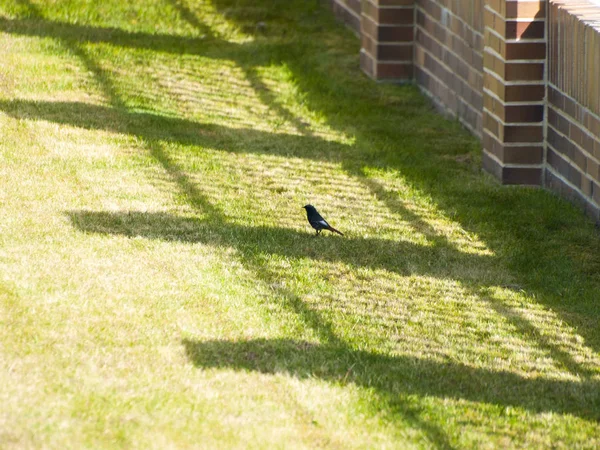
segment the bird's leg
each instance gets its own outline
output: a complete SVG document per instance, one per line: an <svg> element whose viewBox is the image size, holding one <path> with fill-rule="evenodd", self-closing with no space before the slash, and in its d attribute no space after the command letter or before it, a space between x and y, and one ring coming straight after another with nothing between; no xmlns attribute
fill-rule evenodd
<svg viewBox="0 0 600 450"><path fill-rule="evenodd" d="M321 231L322 230L316 230L316 235L319 235Z"/></svg>

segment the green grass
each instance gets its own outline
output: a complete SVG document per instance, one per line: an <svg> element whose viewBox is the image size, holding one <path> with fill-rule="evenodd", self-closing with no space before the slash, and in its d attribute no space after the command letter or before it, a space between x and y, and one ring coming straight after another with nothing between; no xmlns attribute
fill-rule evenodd
<svg viewBox="0 0 600 450"><path fill-rule="evenodd" d="M358 40L315 0L250 0L56 1L0 0L0 432L0 448L410 448L599 448L600 439L600 240L594 226L577 208L543 190L501 186L480 171L480 144L455 122L440 118L414 86L381 85L367 79L358 71ZM310 201L346 236L314 236L301 207Z"/></svg>

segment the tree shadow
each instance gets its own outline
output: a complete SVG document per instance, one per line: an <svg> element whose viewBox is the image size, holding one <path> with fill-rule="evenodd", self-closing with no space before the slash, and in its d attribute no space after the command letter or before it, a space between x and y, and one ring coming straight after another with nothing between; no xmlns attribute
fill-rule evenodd
<svg viewBox="0 0 600 450"><path fill-rule="evenodd" d="M62 22L43 18L37 13L25 18L14 18L0 17L0 30L12 34L35 37L51 37L66 42L76 43L105 44L126 48L148 50L178 55L188 54L207 57L215 59L238 59L242 53L248 53L260 58L264 53L265 45L269 47L269 43L252 44L252 43L238 44L223 40L213 35L208 27L202 27L198 36L177 35L127 31L119 28L94 26ZM282 44L274 44L272 51L277 54ZM268 62L270 58L256 60L257 64Z"/></svg>
<svg viewBox="0 0 600 450"><path fill-rule="evenodd" d="M404 275L415 273L443 278L458 278L467 283L463 268L467 266L473 269L468 271L474 282L482 278L481 271L487 271L493 257L462 253L442 243L426 246L422 246L407 242L379 238L324 236L317 237L311 232L301 232L282 227L248 226L230 223L223 220L210 204L203 201L195 200L198 211L209 212L207 219L175 216L167 213L89 211L83 210L66 212L73 225L83 232L134 237L219 246L237 249L247 265L257 255L278 255L296 259L307 258L317 261L340 263L355 267L364 267L383 270ZM256 271L265 271L262 266Z"/></svg>
<svg viewBox="0 0 600 450"><path fill-rule="evenodd" d="M551 212L542 217L525 210L532 204L515 190L498 190L451 158L473 146L471 139L453 129L459 136L452 145L437 145L450 138L413 87L403 87L400 103L390 105L370 84L346 89L338 84L347 66L323 63L327 56L339 61L334 54L326 53L335 45L324 39L319 46L267 36L240 45L215 37L182 1L175 1L183 17L205 37L196 37L130 32L118 29L61 23L34 16L23 19L0 18L0 30L14 34L57 38L66 44L94 75L112 107L66 102L0 101L0 109L14 117L50 121L88 129L106 130L141 137L144 145L188 199L191 206L209 216L203 221L163 214L133 212L71 211L67 213L75 226L88 232L228 246L238 249L246 266L267 279L275 279L258 260L257 254L276 254L294 258L306 258L386 270L400 274L416 273L451 278L464 282L477 297L485 296L484 272L493 264L515 264L514 277L538 302L552 307L583 336L596 351L600 348L597 326L600 310L596 304L578 301L582 292L587 299L597 295L597 283L589 281L575 265L557 273L551 262L557 248L544 245L549 235L555 241L572 223ZM230 224L163 148L163 142L214 148L230 152L253 152L339 163L349 175L361 183L393 213L427 236L430 246L374 238L320 239L285 228L252 227ZM107 44L124 47L232 60L243 70L261 100L300 130L300 135L231 128L127 109L111 82L110 75L79 47L82 42ZM315 360L329 355L333 348L342 348L343 362L366 361L368 366L354 382L368 387L372 384L383 393L394 392L395 374L413 381L405 391L446 396L519 406L536 411L557 411L597 419L598 393L596 382L576 383L525 379L510 373L488 371L460 365L374 355L348 350L327 324L293 292L288 291L288 308L304 318L308 326L315 329L326 346L308 350ZM388 192L384 185L367 177L363 169L370 166L398 170L412 186L431 198L439 208L465 229L477 234L498 257L465 254ZM257 74L256 67L265 63L287 64L310 109L321 114L330 126L356 136L354 145L333 144L311 134L310 129L283 107ZM582 372L572 358L539 333L531 323L489 297L497 312L510 319L520 333L528 336L575 373ZM233 354L233 368L243 363L243 354L257 351L218 340L215 344L189 343L193 355L203 355L211 345ZM266 348L272 365L278 353L291 357L298 344L293 341L257 341L253 345ZM579 284L578 289L564 293L555 291L556 275ZM233 13L227 19L248 28L256 18ZM329 371L322 377L332 380L347 373L349 366ZM316 31L324 22L302 18L305 29ZM459 171L468 188L444 174L449 171ZM386 381L370 381L368 371L381 371ZM213 0L217 10L225 12L232 2ZM474 268L471 281L458 268L464 264ZM542 265L535 280L526 273L534 264ZM528 238L534 228L543 230L539 242ZM238 1L236 5L267 5L259 0ZM379 126L379 121L397 121L397 129ZM574 319L575 314L586 314L590 321L585 323ZM309 372L318 369L310 361L300 368ZM369 120L355 121L359 112L368 112ZM585 251L600 247L600 240L595 239ZM428 114L433 124L423 128L422 121ZM485 393L490 380L498 393ZM204 359L193 356L198 365L204 365ZM265 365L250 370L271 370ZM511 244L511 254L506 254L507 242ZM415 364L424 369L409 370ZM399 136L409 137L399 143ZM253 141L251 150L245 143Z"/></svg>
<svg viewBox="0 0 600 450"><path fill-rule="evenodd" d="M486 370L454 362L442 362L406 356L392 356L351 349L342 345L321 344L285 339L258 339L239 341L216 340L210 341L198 341L186 339L183 343L188 357L197 367L206 368L230 369L270 374L285 373L300 379L317 378L340 384L353 383L361 387L373 388L391 405L403 395L435 396L444 399L465 400L493 405L517 407L537 413L552 412L560 414L569 414L593 421L600 420L600 385L597 381L579 382L538 378L525 378L510 372Z"/></svg>
<svg viewBox="0 0 600 450"><path fill-rule="evenodd" d="M320 27L327 19L322 22L316 21L311 31L320 39L320 53L306 51L303 58L289 58L282 60L294 75L294 81L309 108L325 117L332 128L343 131L348 130L355 136L355 148L363 152L362 164L358 166L348 158L343 160L344 168L371 189L374 195L386 203L392 212L404 217L410 214L404 206L390 199L379 184L359 175L363 167L374 166L398 170L409 184L433 200L438 208L460 224L462 228L478 236L497 257L497 262L510 268L517 285L532 298L556 312L586 339L586 345L600 352L600 335L597 330L600 319L600 237L576 207L548 192L533 192L528 188L500 188L484 180L470 162L475 151L479 155L480 147L465 131L440 127L441 120L429 111L422 100L414 97L410 86L399 87L403 100L390 93L390 100L371 92L364 82L361 88L352 86L361 75L357 66L348 68L333 47L338 41L322 36ZM258 3L266 8L270 1L238 0L210 0L218 12L229 11L227 19L243 29L258 18L244 13ZM334 34L345 43L357 41L352 33L340 26ZM393 135L389 134L391 128L382 129L377 123L393 119L397 125ZM353 118L367 109L372 120L358 123ZM532 210L532 195L536 198L540 207ZM336 62L328 65L322 56L327 55ZM429 115L431 124L425 128L422 120ZM434 239L445 239L434 232L430 235ZM447 177L448 172L458 173L460 177ZM527 36L536 30L527 28L524 32ZM416 221L415 226L422 229L423 221ZM302 45L296 45L294 51L302 51ZM371 153L372 143L378 143ZM563 264L555 264L558 257ZM418 115L419 123L412 122ZM314 10L306 7L307 14ZM565 247L573 250L566 254ZM401 139L406 134L410 139Z"/></svg>
<svg viewBox="0 0 600 450"><path fill-rule="evenodd" d="M42 120L92 130L101 130L139 137L147 141L166 142L192 146L198 146L235 153L245 153L249 151L247 143L252 141L252 151L256 153L312 159L319 161L340 161L343 155L348 153L350 148L342 144L324 140L318 137L261 131L250 128L232 128L210 123L205 123L174 117L168 117L147 112L130 111L123 108L90 104L82 102L53 102L22 100L0 100L0 110L12 117L19 119Z"/></svg>
<svg viewBox="0 0 600 450"><path fill-rule="evenodd" d="M215 245L224 245L244 250L242 254L268 253L297 258L310 258L332 262L336 261L355 266L377 268L405 275L413 273L458 279L477 297L486 299L493 308L508 319L522 335L532 337L571 373L589 377L596 372L575 362L572 356L545 337L527 320L487 294L481 280L492 265L492 257L463 254L445 236L438 233L417 214L409 210L379 182L370 178L343 159L347 147L340 144L328 143L317 137L270 133L249 129L227 129L218 125L197 123L193 121L82 103L15 101L0 101L0 108L13 117L50 121L90 129L98 129L133 135L144 139L150 152L186 195L190 204L210 217L213 225L212 230L207 222L166 215L134 212L117 213L82 211L69 213L74 224L85 231L204 243ZM159 142L174 142L180 144L222 149L231 152L246 152L244 144L248 139L254 142L253 150L283 156L291 156L344 163L348 173L358 180L392 211L425 236L431 245L427 247L381 239L348 238L343 245L332 247L329 240L315 242L302 240L306 235L282 228L249 227L227 224L221 214L177 166L163 149ZM256 267L256 273L265 273L265 266ZM251 258L246 257L245 264L253 265ZM290 246L280 246L284 241Z"/></svg>
<svg viewBox="0 0 600 450"><path fill-rule="evenodd" d="M275 286L284 308L302 318L302 322L317 333L323 343L335 343L338 347L343 343L319 314L310 308L298 294L281 284L281 275L273 272L263 261L263 256L277 255L293 259L306 259L330 263L340 263L353 267L383 270L403 276L417 275L458 280L466 291L485 301L498 314L506 319L520 335L532 341L568 372L586 380L592 380L597 374L597 369L576 360L574 356L555 342L552 337L540 331L523 313L494 296L482 282L493 263L493 257L461 253L442 240L433 240L432 245L426 246L380 238L346 237L317 237L313 234L280 227L250 226L228 223L217 208L208 201L184 178L180 183L198 212L204 212L207 218L183 217L166 213L89 211L83 210L65 212L74 226L85 233L92 233L201 244L235 249L242 264L268 286ZM173 178L180 178L185 176L172 171ZM165 166L170 167L170 161L162 160ZM164 158L159 154L156 159Z"/></svg>

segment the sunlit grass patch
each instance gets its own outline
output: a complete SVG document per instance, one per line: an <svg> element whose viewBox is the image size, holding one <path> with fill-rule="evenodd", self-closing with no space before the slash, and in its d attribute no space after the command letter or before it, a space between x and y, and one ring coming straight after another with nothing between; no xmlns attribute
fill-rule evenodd
<svg viewBox="0 0 600 450"><path fill-rule="evenodd" d="M165 448L169 447L366 448L598 447L600 414L599 256L600 241L592 225L572 206L541 190L500 187L479 170L479 144L455 122L440 118L414 86L379 85L363 77L358 68L358 41L316 2L235 0L140 2L39 2L0 1L0 199L3 217L0 228L0 442L17 447ZM310 202L345 236L314 234L301 207Z"/></svg>

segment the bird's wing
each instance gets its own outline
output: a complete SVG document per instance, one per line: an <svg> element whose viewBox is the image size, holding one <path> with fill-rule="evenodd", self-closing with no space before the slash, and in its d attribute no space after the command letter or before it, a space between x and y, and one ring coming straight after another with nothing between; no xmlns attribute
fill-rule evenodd
<svg viewBox="0 0 600 450"><path fill-rule="evenodd" d="M310 213L310 219L316 222L317 221L325 221L323 217L319 214L319 212L315 210Z"/></svg>
<svg viewBox="0 0 600 450"><path fill-rule="evenodd" d="M319 220L316 221L316 222L323 226L327 228L329 227L329 224L323 219Z"/></svg>

